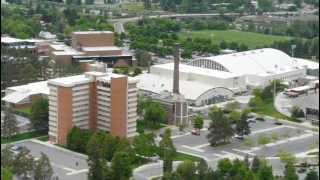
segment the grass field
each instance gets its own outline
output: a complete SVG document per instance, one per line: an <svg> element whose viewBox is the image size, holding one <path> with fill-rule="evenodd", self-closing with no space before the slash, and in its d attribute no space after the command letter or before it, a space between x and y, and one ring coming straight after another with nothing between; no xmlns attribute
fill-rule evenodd
<svg viewBox="0 0 320 180"><path fill-rule="evenodd" d="M220 30L203 30L199 31L183 32L179 34L180 39L186 39L189 35L194 38L196 37L203 38L211 38L213 43L218 44L222 41L231 42L243 43L247 45L250 48L255 48L258 46L262 47L267 45L271 45L274 41L282 41L290 39L288 38L290 37L281 36L267 35L258 33L246 32L239 31L233 30L228 30L224 31Z"/></svg>
<svg viewBox="0 0 320 180"><path fill-rule="evenodd" d="M258 107L260 108L253 109L253 112L260 114L269 116L273 117L277 119L282 119L291 120L293 119L282 114L275 109L273 101L265 101L262 106Z"/></svg>
<svg viewBox="0 0 320 180"><path fill-rule="evenodd" d="M189 160L193 162L198 162L202 159L201 158L194 156L193 156L186 154L178 152L177 153L175 158L174 156L174 161L184 161Z"/></svg>
<svg viewBox="0 0 320 180"><path fill-rule="evenodd" d="M31 107L26 107L28 108L17 109L13 109L16 111L28 114L30 115L31 113Z"/></svg>
<svg viewBox="0 0 320 180"><path fill-rule="evenodd" d="M38 137L42 137L48 134L46 133L48 132L38 131L32 131L34 132L30 132L18 134L13 136L14 137L9 138L5 138L1 137L1 144L4 144L13 142L22 140L35 138Z"/></svg>

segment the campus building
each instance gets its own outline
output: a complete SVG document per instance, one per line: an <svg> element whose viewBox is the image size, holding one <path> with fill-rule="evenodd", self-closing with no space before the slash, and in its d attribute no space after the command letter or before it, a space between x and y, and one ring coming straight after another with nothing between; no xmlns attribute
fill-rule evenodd
<svg viewBox="0 0 320 180"><path fill-rule="evenodd" d="M309 75L318 74L320 65L316 62L297 58L293 58L278 50L269 48L261 49L209 57L197 58L187 64L180 64L179 68L180 86L180 91L191 106L201 106L225 101L232 98L236 94L258 87L264 87L269 84L272 80L281 80L288 83L297 81L304 78ZM174 63L168 63L166 64L155 65L150 67L150 73L142 74L138 76L139 82L138 87L142 93L148 96L159 97L165 97L172 92L173 86L172 84L174 71Z"/></svg>
<svg viewBox="0 0 320 180"><path fill-rule="evenodd" d="M41 43L37 44L39 56L48 56L52 58L57 64L66 65L70 64L79 63L83 65L84 69L88 68L88 64L97 61L102 62L108 65L108 67L127 67L132 65L132 55L128 54L124 52L118 47L114 45L114 33L110 31L81 31L77 32L73 32L71 38L71 46L68 46L63 43L57 42L53 42Z"/></svg>
<svg viewBox="0 0 320 180"><path fill-rule="evenodd" d="M106 131L113 135L123 137L130 137L134 136L136 132L137 109L137 94L138 90L136 86L137 81L134 79L126 76L109 73L97 72L88 72L82 75L53 79L48 81L49 95L49 141L60 144L66 144L67 135L73 126L76 126L83 129L98 130Z"/></svg>

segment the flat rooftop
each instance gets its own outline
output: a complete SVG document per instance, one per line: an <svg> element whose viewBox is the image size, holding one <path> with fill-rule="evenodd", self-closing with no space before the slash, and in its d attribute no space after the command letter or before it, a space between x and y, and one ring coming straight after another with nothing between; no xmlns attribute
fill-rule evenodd
<svg viewBox="0 0 320 180"><path fill-rule="evenodd" d="M121 50L119 47L115 46L101 46L99 47L82 47L82 51L90 52L91 51L114 51Z"/></svg>
<svg viewBox="0 0 320 180"><path fill-rule="evenodd" d="M109 34L113 34L113 32L111 31L77 31L72 33L74 34L78 35L76 34L82 34L80 35L85 34L104 34L108 33Z"/></svg>
<svg viewBox="0 0 320 180"><path fill-rule="evenodd" d="M73 76L58 78L49 80L47 84L60 86L67 87L72 87L76 85L84 84L88 83L92 81L89 77L87 77L84 74L80 75Z"/></svg>

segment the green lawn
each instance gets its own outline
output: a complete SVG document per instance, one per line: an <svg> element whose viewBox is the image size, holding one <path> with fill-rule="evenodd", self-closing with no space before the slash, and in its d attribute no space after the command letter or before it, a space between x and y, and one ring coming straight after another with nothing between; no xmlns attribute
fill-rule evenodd
<svg viewBox="0 0 320 180"><path fill-rule="evenodd" d="M13 142L22 140L35 138L38 137L47 135L47 132L41 131L32 131L34 132L30 132L18 134L10 138L5 138L1 137L1 144L4 144Z"/></svg>
<svg viewBox="0 0 320 180"><path fill-rule="evenodd" d="M29 114L31 114L31 107L27 107L27 108L18 109L14 109L17 111Z"/></svg>
<svg viewBox="0 0 320 180"><path fill-rule="evenodd" d="M184 161L189 160L195 162L197 161L198 163L201 159L201 158L194 156L193 156L186 154L178 152L177 153L176 157L174 157L174 161Z"/></svg>
<svg viewBox="0 0 320 180"><path fill-rule="evenodd" d="M203 38L211 38L213 43L218 44L222 41L231 42L243 43L247 45L250 48L254 48L257 46L261 46L270 45L275 41L282 41L290 39L288 38L290 37L281 36L267 35L258 33L246 32L239 31L233 30L228 30L224 31L220 30L202 30L198 31L193 31L186 33L188 32L183 32L179 34L180 39L186 39L189 35L194 38L196 37Z"/></svg>
<svg viewBox="0 0 320 180"><path fill-rule="evenodd" d="M47 135L41 137L35 138L41 141L47 142L49 140L49 136Z"/></svg>
<svg viewBox="0 0 320 180"><path fill-rule="evenodd" d="M273 101L264 101L263 105L257 108L253 109L253 112L260 114L269 116L273 117L277 119L284 119L291 120L293 119L282 114L275 109Z"/></svg>

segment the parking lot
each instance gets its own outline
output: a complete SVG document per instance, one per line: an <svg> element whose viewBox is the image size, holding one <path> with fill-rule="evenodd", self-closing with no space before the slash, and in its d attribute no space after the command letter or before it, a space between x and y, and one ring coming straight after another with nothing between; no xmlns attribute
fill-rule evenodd
<svg viewBox="0 0 320 180"><path fill-rule="evenodd" d="M36 159L40 157L41 152L45 153L49 158L53 169L55 180L57 176L59 180L86 180L87 176L88 168L86 159L88 159L84 155L72 152L56 146L36 140L26 140L28 141L23 141L12 144L14 145L21 146L25 146L31 151L31 155ZM3 148L3 145L0 146Z"/></svg>
<svg viewBox="0 0 320 180"><path fill-rule="evenodd" d="M311 149L318 148L319 142L319 133L286 123L280 125L276 125L274 120L268 119L264 121L256 121L256 123L250 123L251 129L251 133L249 136L245 136L243 141L232 137L231 143L215 147L210 146L206 137L209 130L203 129L200 136L196 136L189 133L182 135L173 137L174 143L178 151L203 157L205 160L213 162L221 158L241 158L246 155L253 156L257 155L261 157L276 157L281 150L295 154L307 151ZM269 141L263 144L258 141L262 136L267 138Z"/></svg>

